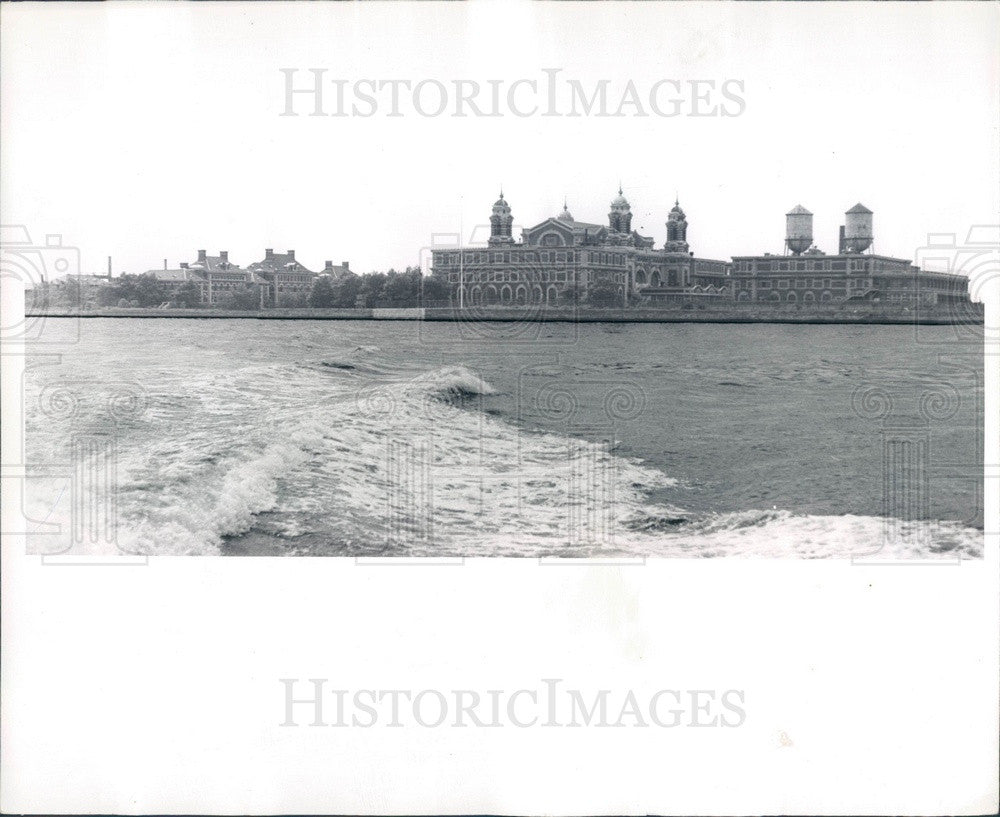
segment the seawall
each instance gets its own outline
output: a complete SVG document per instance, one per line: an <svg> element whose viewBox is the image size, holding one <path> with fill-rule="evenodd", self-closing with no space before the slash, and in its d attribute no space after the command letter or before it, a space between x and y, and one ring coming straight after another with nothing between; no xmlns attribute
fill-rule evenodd
<svg viewBox="0 0 1000 817"><path fill-rule="evenodd" d="M105 308L82 310L53 308L29 311L26 317L205 319L308 320L364 320L538 322L615 323L752 323L819 324L978 325L983 323L983 311L980 305L966 306L949 310L940 309L906 312L884 310L846 309L806 309L788 310L768 307L694 310L642 308L625 309L573 308L531 308L476 307L471 309L433 308L271 309L256 311L208 309Z"/></svg>

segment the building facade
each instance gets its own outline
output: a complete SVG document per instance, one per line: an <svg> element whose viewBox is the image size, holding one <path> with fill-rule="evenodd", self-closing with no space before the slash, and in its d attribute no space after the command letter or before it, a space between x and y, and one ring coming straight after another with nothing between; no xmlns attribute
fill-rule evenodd
<svg viewBox="0 0 1000 817"><path fill-rule="evenodd" d="M699 258L689 249L687 215L676 201L666 220L666 242L658 249L653 240L631 229L631 207L620 190L612 201L607 224L577 221L565 205L561 213L523 231L519 242L512 235L513 215L503 192L493 206L487 246L434 250L431 273L448 286L453 304L534 304L557 305L600 300L606 305L741 303L796 304L879 304L904 308L919 305L935 306L969 299L967 277L950 273L921 270L907 260L870 252L874 240L872 211L859 203L846 212L836 255L827 255L813 244L812 214L799 204L786 215L785 255L772 254L737 256L730 261Z"/></svg>
<svg viewBox="0 0 1000 817"><path fill-rule="evenodd" d="M513 215L502 191L492 210L490 236L486 246L435 250L432 255L432 274L447 285L455 304L533 304L562 305L598 299L605 305L723 297L730 291L727 262L696 258L688 248L686 216L677 202L667 220L667 243L658 250L653 239L633 231L630 205L619 187L618 195L612 200L607 225L576 220L564 202L563 212L523 231L519 242L512 235Z"/></svg>
<svg viewBox="0 0 1000 817"><path fill-rule="evenodd" d="M265 249L263 259L244 268L229 261L228 251L220 251L218 255L208 255L205 250L199 250L197 260L189 263L181 263L177 269L150 270L146 274L152 276L172 295L184 287L192 284L198 288L200 304L217 306L237 294L253 293L253 303L260 308L305 305L317 278L326 275L338 281L353 274L346 260L337 265L327 260L323 272L313 272L296 260L294 250L276 254L272 249Z"/></svg>
<svg viewBox="0 0 1000 817"><path fill-rule="evenodd" d="M837 255L827 255L813 244L812 214L799 204L786 215L786 255L737 256L733 258L731 275L733 295L738 302L758 302L794 304L831 303L875 303L903 308L940 305L969 300L968 277L950 273L922 270L907 260L869 252L874 240L872 211L859 202L845 213L845 225L840 227Z"/></svg>

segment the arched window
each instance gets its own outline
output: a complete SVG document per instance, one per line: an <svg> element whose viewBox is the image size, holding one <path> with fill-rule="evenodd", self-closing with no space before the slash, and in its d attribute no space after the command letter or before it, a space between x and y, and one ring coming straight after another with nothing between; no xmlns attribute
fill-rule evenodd
<svg viewBox="0 0 1000 817"><path fill-rule="evenodd" d="M777 291L772 291L769 296L767 300L778 302L776 301L780 301L780 295Z"/></svg>
<svg viewBox="0 0 1000 817"><path fill-rule="evenodd" d="M646 286L647 280L645 269L640 268L635 271L635 280L637 285Z"/></svg>
<svg viewBox="0 0 1000 817"><path fill-rule="evenodd" d="M484 291L484 303L496 303L498 299L497 288L493 285L488 285Z"/></svg>
<svg viewBox="0 0 1000 817"><path fill-rule="evenodd" d="M471 293L471 300L473 304L478 304L482 303L482 290L481 286L477 285L472 288Z"/></svg>
<svg viewBox="0 0 1000 817"><path fill-rule="evenodd" d="M661 287L661 281L660 274L658 270L654 269L651 274L650 281L650 285L653 287Z"/></svg>
<svg viewBox="0 0 1000 817"><path fill-rule="evenodd" d="M739 301L745 301L749 300L749 293L748 293L744 291L739 293L738 298Z"/></svg>
<svg viewBox="0 0 1000 817"><path fill-rule="evenodd" d="M533 297L533 302L537 303L541 303L544 299L543 291L540 286L535 286L532 293Z"/></svg>
<svg viewBox="0 0 1000 817"><path fill-rule="evenodd" d="M824 291L820 298L821 302L828 302L832 300L832 294L828 291Z"/></svg>
<svg viewBox="0 0 1000 817"><path fill-rule="evenodd" d="M550 232L543 235L541 240L542 246L563 246L564 243L562 237L557 233Z"/></svg>
<svg viewBox="0 0 1000 817"><path fill-rule="evenodd" d="M521 304L527 303L528 297L528 292L527 287L523 285L519 285L516 289L515 294L515 299L516 303Z"/></svg>
<svg viewBox="0 0 1000 817"><path fill-rule="evenodd" d="M814 293L810 292L806 292L803 296L803 302L808 302L810 303L815 301L815 297Z"/></svg>
<svg viewBox="0 0 1000 817"><path fill-rule="evenodd" d="M558 295L556 287L550 285L547 290L546 295L546 301L549 305L554 304L558 301Z"/></svg>
<svg viewBox="0 0 1000 817"><path fill-rule="evenodd" d="M512 298L512 291L510 285L502 285L500 292L500 298L501 302L506 303L511 302Z"/></svg>
<svg viewBox="0 0 1000 817"><path fill-rule="evenodd" d="M787 301L790 302L797 302L798 298L796 293L794 292L789 292L787 296Z"/></svg>

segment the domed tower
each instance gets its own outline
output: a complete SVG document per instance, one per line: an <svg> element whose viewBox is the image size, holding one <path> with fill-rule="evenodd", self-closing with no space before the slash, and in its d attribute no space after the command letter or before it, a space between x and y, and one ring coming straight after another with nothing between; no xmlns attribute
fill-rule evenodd
<svg viewBox="0 0 1000 817"><path fill-rule="evenodd" d="M499 199L494 203L490 219L491 227L491 233L488 244L498 244L513 243L512 232L513 219L510 207L504 198L501 188Z"/></svg>
<svg viewBox="0 0 1000 817"><path fill-rule="evenodd" d="M609 215L609 224L611 232L618 233L627 233L631 232L631 222L632 216L629 203L623 195L622 189L620 184L618 192L618 196L611 202L611 209Z"/></svg>
<svg viewBox="0 0 1000 817"><path fill-rule="evenodd" d="M666 224L667 232L667 238L664 249L670 252L679 252L686 253L690 250L686 239L686 231L688 225L684 211L679 205L679 199L675 199L675 206L670 211Z"/></svg>
<svg viewBox="0 0 1000 817"><path fill-rule="evenodd" d="M572 214L568 210L568 204L566 200L564 200L564 206L563 210L557 217L558 220L565 221L574 221Z"/></svg>

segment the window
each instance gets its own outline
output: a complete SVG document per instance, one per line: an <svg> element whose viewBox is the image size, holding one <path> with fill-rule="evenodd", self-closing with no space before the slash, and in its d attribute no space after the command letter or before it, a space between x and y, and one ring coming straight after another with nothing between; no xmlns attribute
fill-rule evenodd
<svg viewBox="0 0 1000 817"><path fill-rule="evenodd" d="M799 279L795 281L795 287L798 288L805 288L807 285L807 281L800 279Z"/></svg>
<svg viewBox="0 0 1000 817"><path fill-rule="evenodd" d="M778 281L778 288L788 288L789 286L789 281L784 279Z"/></svg>
<svg viewBox="0 0 1000 817"><path fill-rule="evenodd" d="M763 280L759 282L759 287L763 289L769 289L771 286L771 282L767 280Z"/></svg>

